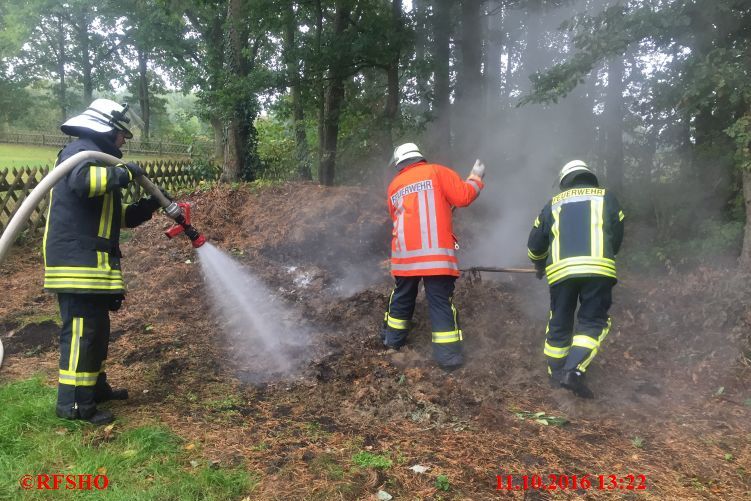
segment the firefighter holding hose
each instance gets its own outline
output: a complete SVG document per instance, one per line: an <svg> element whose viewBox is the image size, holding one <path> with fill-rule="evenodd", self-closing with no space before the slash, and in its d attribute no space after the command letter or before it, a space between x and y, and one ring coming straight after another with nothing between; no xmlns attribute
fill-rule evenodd
<svg viewBox="0 0 751 501"><path fill-rule="evenodd" d="M546 275L550 289L550 315L544 348L551 385L568 389L581 398L593 398L593 393L585 382L585 371L599 350L611 327L611 321L608 313L612 300L612 289L616 282L615 258L622 244L624 214L612 192L600 187L596 176L583 161L575 160L564 165L559 175L559 185L561 192L546 204L534 222L528 241L528 255L534 264L540 279Z"/></svg>
<svg viewBox="0 0 751 501"><path fill-rule="evenodd" d="M160 206L156 200L148 197L128 205L122 203L121 190L145 173L136 163L127 163L108 168L85 161L76 166L54 186L51 193L43 244L45 268L44 289L57 294L62 322L60 342L59 380L56 413L61 418L86 420L96 425L110 423L114 418L111 412L97 409L98 402L128 399L128 390L112 388L108 382L103 363L107 356L110 331L109 311L118 311L124 298L125 289L120 264L119 236L121 226L134 227L148 220ZM97 151L122 158L121 146L133 136L128 127L137 117L128 107L106 99L95 99L83 113L68 120L61 127L62 133L77 137L59 152L56 166L80 151Z"/></svg>
<svg viewBox="0 0 751 501"><path fill-rule="evenodd" d="M391 272L395 280L395 287L390 297L381 336L385 346L398 350L406 342L419 285L422 280L428 301L432 333L433 358L447 372L463 366L462 336L457 311L452 302L455 280L460 275L456 253L456 241L452 226L452 208L469 206L477 197L482 189L485 167L478 159L466 181L448 167L428 162L414 143L405 143L395 149L391 163L398 173L388 187L388 206L393 223L391 261Z"/></svg>

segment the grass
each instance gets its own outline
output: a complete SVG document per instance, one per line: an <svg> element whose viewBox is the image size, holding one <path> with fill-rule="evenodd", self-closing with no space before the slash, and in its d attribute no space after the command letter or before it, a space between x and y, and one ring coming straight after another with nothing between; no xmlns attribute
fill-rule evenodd
<svg viewBox="0 0 751 501"><path fill-rule="evenodd" d="M372 467L373 468L386 469L391 467L393 463L387 456L374 454L362 451L355 454L352 458L353 462L357 465L364 468Z"/></svg>
<svg viewBox="0 0 751 501"><path fill-rule="evenodd" d="M30 166L28 167L51 165L55 163L57 155L60 149L56 147L46 147L29 145L7 144L0 144L0 168L19 167ZM130 155L126 154L123 159L126 161L153 161L168 158L152 155L138 155L134 154Z"/></svg>
<svg viewBox="0 0 751 501"><path fill-rule="evenodd" d="M113 428L94 427L84 422L60 420L54 416L55 390L44 385L40 378L0 385L0 401L3 407L0 413L0 500L35 499L66 499L163 500L195 499L208 500L238 499L252 491L258 480L254 475L242 469L218 467L196 455L196 451L163 426L154 425L129 428L118 421ZM64 486L52 494L43 490L20 490L19 481L23 475L76 475L80 474L107 475L110 483L106 490L97 491L65 490Z"/></svg>

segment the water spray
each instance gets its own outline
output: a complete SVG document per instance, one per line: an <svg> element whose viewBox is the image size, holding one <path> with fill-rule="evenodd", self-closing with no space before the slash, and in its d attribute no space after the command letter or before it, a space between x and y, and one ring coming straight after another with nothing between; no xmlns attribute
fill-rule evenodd
<svg viewBox="0 0 751 501"><path fill-rule="evenodd" d="M76 166L86 162L95 162L111 166L122 164L122 159L101 152L91 151L84 151L75 154L55 167L50 173L46 175L24 200L11 219L0 237L0 265L3 263L11 246L16 240L24 225L39 204L58 181L64 177ZM183 232L191 241L194 248L200 248L206 241L205 237L196 230L190 223L190 208L188 204L174 202L165 196L155 184L144 175L136 178L135 182L142 186L146 192L157 200L168 216L175 220L177 224L166 233L170 239ZM0 366L2 365L4 350L0 340Z"/></svg>

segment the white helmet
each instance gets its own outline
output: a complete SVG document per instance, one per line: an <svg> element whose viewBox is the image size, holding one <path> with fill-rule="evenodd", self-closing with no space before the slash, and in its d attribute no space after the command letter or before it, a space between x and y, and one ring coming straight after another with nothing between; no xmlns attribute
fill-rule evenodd
<svg viewBox="0 0 751 501"><path fill-rule="evenodd" d="M394 167L406 160L412 159L416 162L420 160L424 160L424 157L417 146L413 143L405 143L395 148L392 158L389 165Z"/></svg>
<svg viewBox="0 0 751 501"><path fill-rule="evenodd" d="M62 132L68 135L75 136L81 136L81 129L87 129L95 132L102 133L110 132L116 130L124 132L126 138L132 138L133 134L126 125L130 123L131 119L136 116L130 111L127 103L121 105L109 99L96 99L91 104L83 113L69 119L60 127Z"/></svg>
<svg viewBox="0 0 751 501"><path fill-rule="evenodd" d="M564 179L568 176L572 174L576 174L587 173L596 179L595 174L590 170L585 162L580 160L572 160L563 166L560 172L558 181L560 186Z"/></svg>

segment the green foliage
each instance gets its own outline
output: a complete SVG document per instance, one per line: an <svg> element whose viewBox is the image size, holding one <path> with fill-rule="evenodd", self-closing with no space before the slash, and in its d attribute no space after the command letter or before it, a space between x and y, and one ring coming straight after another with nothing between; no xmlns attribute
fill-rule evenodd
<svg viewBox="0 0 751 501"><path fill-rule="evenodd" d="M218 179L222 169L215 163L204 158L194 158L191 162L191 171L194 177L194 179L201 180L208 182L214 181Z"/></svg>
<svg viewBox="0 0 751 501"><path fill-rule="evenodd" d="M450 481L447 475L442 474L437 476L434 484L436 489L447 492L451 489Z"/></svg>
<svg viewBox="0 0 751 501"><path fill-rule="evenodd" d="M85 422L62 420L54 415L56 391L37 378L0 386L0 401L4 402L0 418L0 499L19 499L21 493L18 482L22 475L44 473L108 475L110 485L101 498L118 500L207 499L236 499L251 491L258 479L244 470L212 467L206 461L191 461L192 455L183 448L183 441L162 426L148 425L130 429L119 422L109 429L93 428ZM57 499L79 499L81 492L60 490L56 494ZM24 499L46 499L44 491L31 491L24 492ZM203 462L204 466L191 466Z"/></svg>
<svg viewBox="0 0 751 501"><path fill-rule="evenodd" d="M393 463L387 456L374 454L366 451L360 451L352 457L353 462L357 465L364 468L369 468L386 469L391 467Z"/></svg>
<svg viewBox="0 0 751 501"><path fill-rule="evenodd" d="M735 154L735 159L738 166L744 170L751 170L751 114L747 114L739 119L730 127L725 131L734 142L736 147Z"/></svg>
<svg viewBox="0 0 751 501"><path fill-rule="evenodd" d="M730 221L724 222L717 219L707 219L696 225L690 238L673 238L661 241L652 246L631 250L618 259L628 268L641 270L660 269L666 269L671 270L680 266L689 266L716 261L718 257L735 256L739 255L744 233L744 223L740 221Z"/></svg>
<svg viewBox="0 0 751 501"><path fill-rule="evenodd" d="M565 418L548 415L543 411L536 412L522 411L513 412L519 419L528 419L543 425L546 426L551 425L558 426L562 426L570 422Z"/></svg>
<svg viewBox="0 0 751 501"><path fill-rule="evenodd" d="M290 124L281 120L275 114L260 118L256 122L256 129L258 133L258 153L260 161L260 167L256 177L263 179L286 180L296 177L297 171L294 131L291 130Z"/></svg>

